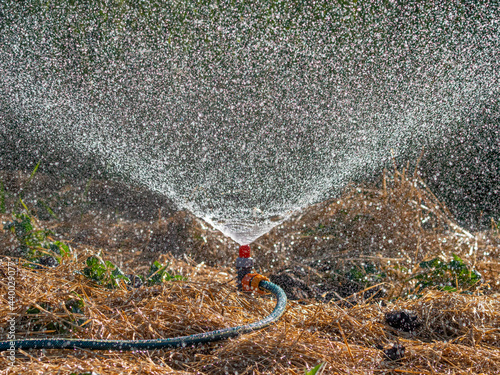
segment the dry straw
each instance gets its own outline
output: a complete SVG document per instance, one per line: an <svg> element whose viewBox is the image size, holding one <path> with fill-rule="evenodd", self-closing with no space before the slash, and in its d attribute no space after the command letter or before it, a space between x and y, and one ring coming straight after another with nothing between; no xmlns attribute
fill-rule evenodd
<svg viewBox="0 0 500 375"><path fill-rule="evenodd" d="M383 300L350 304L310 300L290 301L286 312L279 323L264 330L233 339L191 348L142 352L123 352L76 350L47 350L19 351L12 367L4 352L0 357L1 374L78 374L93 371L100 374L300 374L320 363L327 362L323 374L499 374L500 370L499 236L496 232L470 233L455 224L450 214L418 177L403 170L384 176L379 188L352 187L340 198L311 207L259 240L256 256L264 271L319 260L337 266L369 260L385 267L390 277L387 287L389 295ZM243 324L260 319L272 310L274 302L269 296L259 297L238 293L231 279L232 270L228 267L234 258L234 245L186 214L178 214L172 218L156 221L146 242L155 244L181 222L187 230L178 236L191 241L176 243L190 247L190 256L165 254L160 257L163 262L169 261L171 269L188 277L188 281L172 281L153 287L106 289L93 283L79 273L87 255L99 249L73 240L77 256L54 268L28 269L23 260L3 255L0 270L0 316L5 337L8 313L6 276L8 259L16 264L16 338L57 336L92 339L146 339L190 334ZM452 293L431 289L425 290L420 298L402 298L410 286L409 275L418 269L418 262L438 256L448 257L455 252L482 273L483 285L479 290ZM119 254L113 247L101 249L107 258L119 263L128 271L143 272L159 254L149 252L135 240L121 245ZM385 313L396 310L410 310L418 315L422 323L416 331L407 334L390 327L384 321ZM405 347L404 357L396 362L388 359L380 348L390 348L397 342ZM13 245L11 233L0 231L1 248L6 255ZM147 222L114 223L123 231L148 228ZM68 308L69 300L83 301L82 313L72 313ZM212 268L210 254L216 254L223 265ZM74 221L69 224L76 227L90 224ZM51 224L56 229L64 225L55 221ZM10 216L2 215L3 221L10 220Z"/></svg>

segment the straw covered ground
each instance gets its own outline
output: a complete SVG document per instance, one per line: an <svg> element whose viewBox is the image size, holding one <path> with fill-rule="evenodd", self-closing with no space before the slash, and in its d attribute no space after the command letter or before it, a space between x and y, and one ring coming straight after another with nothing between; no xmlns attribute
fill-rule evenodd
<svg viewBox="0 0 500 375"><path fill-rule="evenodd" d="M403 170L383 174L378 183L368 186L349 186L341 196L306 209L252 244L259 271L283 286L289 297L288 309L278 323L266 329L229 340L196 347L140 352L73 350L18 350L13 364L4 351L0 356L0 373L9 374L169 374L302 374L323 362L322 374L500 374L500 232L496 221L488 231L471 233L457 225L449 212L426 187L416 173ZM108 339L148 339L191 334L249 323L267 315L274 307L273 297L247 295L236 291L232 266L237 255L237 245L186 212L177 212L158 196L143 202L140 197L151 194L137 188L129 188L114 182L97 181L71 182L40 174L31 175L4 171L1 176L0 217L0 333L3 341L7 335L9 314L7 274L15 268L15 296L16 338L57 337ZM125 274L146 275L153 260L168 266L168 274L186 278L133 287L120 280L111 289L84 275L87 257L95 254L121 268ZM23 253L19 235L11 225L14 211L20 213L28 209L33 231L47 230L45 241L71 246L71 252L57 263L46 256L28 261ZM404 326L393 322L397 311L412 316ZM27 250L36 253L36 244Z"/></svg>

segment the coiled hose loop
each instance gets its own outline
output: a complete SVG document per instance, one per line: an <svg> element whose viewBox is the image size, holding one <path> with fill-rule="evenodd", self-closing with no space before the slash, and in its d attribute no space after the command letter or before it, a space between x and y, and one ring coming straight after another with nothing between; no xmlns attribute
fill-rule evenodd
<svg viewBox="0 0 500 375"><path fill-rule="evenodd" d="M287 298L283 290L275 284L268 281L261 280L258 287L264 289L275 295L277 299L276 305L272 313L265 318L256 322L246 325L212 331L210 332L172 338L163 339L141 340L100 340L60 338L44 339L26 339L0 342L0 351L5 351L13 348L18 349L82 349L105 350L147 350L190 346L194 344L205 343L230 338L264 328L275 322L281 317L285 310Z"/></svg>

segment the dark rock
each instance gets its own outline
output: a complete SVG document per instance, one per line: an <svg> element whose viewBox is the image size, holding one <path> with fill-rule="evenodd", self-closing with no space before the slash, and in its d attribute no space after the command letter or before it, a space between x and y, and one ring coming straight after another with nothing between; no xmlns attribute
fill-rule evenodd
<svg viewBox="0 0 500 375"><path fill-rule="evenodd" d="M392 348L383 350L383 352L387 359L394 361L396 361L404 357L405 347L399 343L395 343Z"/></svg>
<svg viewBox="0 0 500 375"><path fill-rule="evenodd" d="M143 281L140 277L136 275L128 274L129 275L125 275L129 278L130 282L130 286L134 288L138 288L142 286L143 285Z"/></svg>
<svg viewBox="0 0 500 375"><path fill-rule="evenodd" d="M48 267L55 267L59 265L59 263L57 259L51 256L44 256L39 259L39 264Z"/></svg>
<svg viewBox="0 0 500 375"><path fill-rule="evenodd" d="M387 324L392 327L399 330L406 332L411 332L418 328L421 324L416 314L410 311L406 311L402 310L403 311L395 311L386 313L385 318Z"/></svg>

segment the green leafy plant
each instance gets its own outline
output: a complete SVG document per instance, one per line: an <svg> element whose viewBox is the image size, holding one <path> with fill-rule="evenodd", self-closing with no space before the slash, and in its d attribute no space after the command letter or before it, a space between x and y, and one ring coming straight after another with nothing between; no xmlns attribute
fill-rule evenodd
<svg viewBox="0 0 500 375"><path fill-rule="evenodd" d="M470 270L463 260L455 254L452 254L453 259L446 263L439 258L435 258L431 260L422 262L418 265L423 271L411 278L417 280L415 288L416 292L421 292L424 288L434 287L440 290L448 291L467 290L473 288L479 284L481 280L481 275L475 270Z"/></svg>
<svg viewBox="0 0 500 375"><path fill-rule="evenodd" d="M169 265L170 264L164 265L157 261L153 262L145 279L142 275L136 276L126 276L119 267L118 267L111 262L103 260L100 255L93 255L86 259L86 266L83 271L83 275L109 288L113 288L121 286L131 285L134 278L136 277L140 279L141 283L145 281L148 286L160 284L167 281L176 280L187 280L183 275L172 275L166 271Z"/></svg>
<svg viewBox="0 0 500 375"><path fill-rule="evenodd" d="M306 369L305 375L319 375L321 370L324 368L325 362L324 362L315 366L315 367L308 371Z"/></svg>
<svg viewBox="0 0 500 375"><path fill-rule="evenodd" d="M55 235L49 230L35 228L34 223L34 219L27 213L13 214L13 221L4 224L4 229L9 230L14 234L19 244L19 254L34 263L42 264L47 263L48 258L53 258L57 264L60 264L63 258L71 255L71 248L62 241L54 240L51 236Z"/></svg>
<svg viewBox="0 0 500 375"><path fill-rule="evenodd" d="M36 306L32 305L27 309L26 314L28 317L31 326L31 330L36 331L40 331L45 330L55 331L59 333L66 333L66 328L58 323L60 322L53 322L41 323L39 318L37 316L42 312L40 308ZM49 312L53 310L51 305L47 303L39 303L39 306L43 309Z"/></svg>
<svg viewBox="0 0 500 375"><path fill-rule="evenodd" d="M18 194L19 199L16 203L14 210L14 212L17 212L19 204L20 203L29 214L29 211L27 207L22 200L24 195L24 191L33 179L41 163L41 160L39 160L34 169L31 173L29 178L28 179L22 186Z"/></svg>
<svg viewBox="0 0 500 375"><path fill-rule="evenodd" d="M375 265L371 263L364 263L351 266L350 268L344 269L337 269L332 272L332 280L337 289L338 294L343 297L347 297L352 295L365 289L379 284L387 279L387 274ZM365 298L367 298L373 294L377 294L379 289L375 288L366 293Z"/></svg>
<svg viewBox="0 0 500 375"><path fill-rule="evenodd" d="M104 261L100 255L94 255L87 258L86 262L86 266L83 270L83 274L87 277L95 281L99 284L111 288L119 287L123 282L126 284L130 283L130 279L124 274L120 268L109 261Z"/></svg>
<svg viewBox="0 0 500 375"><path fill-rule="evenodd" d="M75 292L72 292L73 296L65 302L65 306L71 316L71 320L80 326L84 325L86 321L84 318L84 310L85 304L83 299L80 295Z"/></svg>
<svg viewBox="0 0 500 375"><path fill-rule="evenodd" d="M168 269L169 264L163 266L159 261L154 261L149 270L148 275L146 279L148 286L153 286L151 285L159 284L166 281L177 280L186 280L185 276L177 275L172 275L167 272L167 267Z"/></svg>
<svg viewBox="0 0 500 375"><path fill-rule="evenodd" d="M367 263L359 266L353 266L350 270L345 273L345 275L349 280L360 283L365 284L372 284L377 283L381 281L386 277L386 273L378 269L373 263Z"/></svg>

